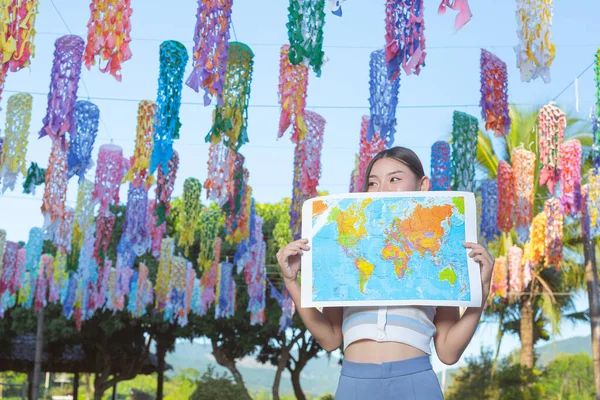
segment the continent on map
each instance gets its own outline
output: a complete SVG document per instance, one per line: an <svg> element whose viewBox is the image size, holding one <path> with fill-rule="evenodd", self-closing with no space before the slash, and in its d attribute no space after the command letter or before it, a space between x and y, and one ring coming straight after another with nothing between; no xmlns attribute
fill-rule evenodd
<svg viewBox="0 0 600 400"><path fill-rule="evenodd" d="M451 205L445 205L426 207L418 204L408 218L403 219L399 218L395 218L391 224L390 228L386 233L385 245L382 251L382 259L389 261L393 261L396 275L399 279L403 278L407 270L409 260L415 250L423 257L428 252L435 258L442 245L442 240L446 232L441 222L449 221L452 216L454 207Z"/></svg>

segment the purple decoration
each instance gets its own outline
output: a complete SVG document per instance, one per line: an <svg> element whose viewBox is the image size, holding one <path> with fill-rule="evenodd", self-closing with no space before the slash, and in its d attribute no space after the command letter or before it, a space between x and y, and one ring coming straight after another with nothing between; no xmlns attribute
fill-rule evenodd
<svg viewBox="0 0 600 400"><path fill-rule="evenodd" d="M480 234L487 242L492 241L501 235L501 233L497 225L498 197L498 186L496 180L485 180L482 184L481 188L482 204L481 206L482 210L480 224Z"/></svg>
<svg viewBox="0 0 600 400"><path fill-rule="evenodd" d="M148 193L145 186L136 187L130 182L128 197L126 216L124 226L124 235L127 241L131 246L131 250L138 256L140 256L148 251L151 246L151 238L148 232L147 221Z"/></svg>
<svg viewBox="0 0 600 400"><path fill-rule="evenodd" d="M287 328L291 327L293 322L294 304L290 294L286 287L283 288L283 293L279 292L271 282L271 281L267 279L271 289L270 296L276 300L282 309L282 314L280 318L280 322L279 333L286 330Z"/></svg>
<svg viewBox="0 0 600 400"><path fill-rule="evenodd" d="M75 126L74 116L78 84L81 70L84 47L84 42L82 38L72 35L65 35L56 40L50 87L48 98L48 104L47 113L43 120L44 125L39 134L39 138L49 135L53 141L60 141L63 151L66 151L66 141L65 136L67 132L74 134Z"/></svg>
<svg viewBox="0 0 600 400"><path fill-rule="evenodd" d="M390 148L394 141L395 128L396 124L396 110L398 102L398 97L400 85L400 79L399 74L392 82L388 78L384 50L377 50L371 53L370 60L370 78L369 82L370 92L370 117L367 135L367 141L371 141L374 134L379 133L380 137L385 140L387 148Z"/></svg>
<svg viewBox="0 0 600 400"><path fill-rule="evenodd" d="M217 283L220 285L220 293L215 310L215 318L229 318L233 316L235 311L235 297L236 285L233 276L233 263L223 262L222 261L221 266L220 282Z"/></svg>
<svg viewBox="0 0 600 400"><path fill-rule="evenodd" d="M432 191L447 191L451 190L452 177L451 158L451 152L450 145L444 141L438 141L433 144L431 152L431 173Z"/></svg>
<svg viewBox="0 0 600 400"><path fill-rule="evenodd" d="M598 125L598 116L595 108L592 112L592 118L593 140L592 151L594 168L598 171L600 171L600 131Z"/></svg>
<svg viewBox="0 0 600 400"><path fill-rule="evenodd" d="M494 131L496 137L502 137L509 133L510 129L511 121L509 114L507 71L506 63L490 52L481 48L481 57L480 61L481 73L481 96L480 105L482 109L482 117L486 124L486 129L490 129Z"/></svg>
<svg viewBox="0 0 600 400"><path fill-rule="evenodd" d="M68 177L70 178L74 175L78 175L80 183L85 177L85 173L93 166L92 155L93 146L95 141L98 130L99 116L99 108L94 104L87 101L77 101L75 108L75 113L76 129L71 131L71 138L69 146L68 163Z"/></svg>
<svg viewBox="0 0 600 400"><path fill-rule="evenodd" d="M74 306L76 298L78 284L79 278L78 273L72 273L69 278L67 290L65 299L63 303L63 314L65 318L70 319L73 314Z"/></svg>

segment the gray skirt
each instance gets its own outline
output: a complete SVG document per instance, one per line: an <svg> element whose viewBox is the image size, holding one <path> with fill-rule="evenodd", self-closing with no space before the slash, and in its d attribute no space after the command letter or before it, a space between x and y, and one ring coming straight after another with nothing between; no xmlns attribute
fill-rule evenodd
<svg viewBox="0 0 600 400"><path fill-rule="evenodd" d="M357 400L361 399L376 400L394 400L398 399L405 400L435 400L444 399L438 379L433 370L428 355L405 360L380 364L372 363L357 363L344 360L342 367L338 388L335 395L335 400Z"/></svg>

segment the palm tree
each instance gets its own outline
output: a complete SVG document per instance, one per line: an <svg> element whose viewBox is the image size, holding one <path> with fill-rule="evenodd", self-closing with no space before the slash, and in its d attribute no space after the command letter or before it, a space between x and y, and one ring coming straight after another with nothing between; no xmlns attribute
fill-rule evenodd
<svg viewBox="0 0 600 400"><path fill-rule="evenodd" d="M495 318L500 322L497 340L497 355L504 332L511 332L519 334L521 342L520 364L532 369L534 365L534 345L539 339L548 340L549 334L545 327L550 323L553 333L558 333L562 316L571 319L587 319L587 313L567 312L575 310L571 295L563 295L583 288L585 284L585 271L583 267L582 246L579 221L572 218L565 218L563 234L564 241L563 260L557 270L535 266L532 272L532 280L527 288L522 289L526 293L514 298L495 301L485 314L489 317ZM538 186L539 176L538 132L537 128L538 110L521 110L511 105L510 110L511 122L510 133L494 147L491 135L478 131L477 158L477 169L489 179L496 179L498 163L502 158L510 163L513 149L523 146L536 154L536 163L534 185L534 212L537 213L543 210L545 200L549 197L548 188ZM585 153L591 147L593 140L589 124L578 118L568 117L563 140L578 139L581 143ZM516 241L517 234L512 230L509 234L503 234L499 241L490 246L498 255L505 254L508 246ZM583 173L590 166L590 161L586 160Z"/></svg>

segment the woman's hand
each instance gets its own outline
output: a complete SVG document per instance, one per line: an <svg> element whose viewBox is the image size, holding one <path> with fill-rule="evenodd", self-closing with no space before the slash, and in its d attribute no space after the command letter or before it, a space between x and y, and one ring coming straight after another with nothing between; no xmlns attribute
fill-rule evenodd
<svg viewBox="0 0 600 400"><path fill-rule="evenodd" d="M468 249L472 250L469 254L469 256L480 265L482 292L482 303L484 305L490 291L491 280L495 261L486 248L479 244L470 242L467 242L462 245Z"/></svg>
<svg viewBox="0 0 600 400"><path fill-rule="evenodd" d="M304 251L310 250L310 247L307 245L308 241L307 239L301 239L290 243L278 251L276 255L278 263L281 269L285 282L296 281L301 264L300 259Z"/></svg>

